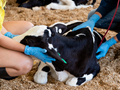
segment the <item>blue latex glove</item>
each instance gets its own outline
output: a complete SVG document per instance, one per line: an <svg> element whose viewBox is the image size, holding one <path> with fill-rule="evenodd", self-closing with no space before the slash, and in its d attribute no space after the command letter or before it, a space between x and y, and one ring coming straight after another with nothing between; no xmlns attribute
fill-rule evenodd
<svg viewBox="0 0 120 90"><path fill-rule="evenodd" d="M52 63L50 62L55 61L55 59L51 57L50 57L46 54L44 54L48 51L45 49L44 49L37 47L29 47L27 44L24 51L24 52L26 55L30 55L34 56L44 62L47 62Z"/></svg>
<svg viewBox="0 0 120 90"><path fill-rule="evenodd" d="M8 32L3 35L6 36L10 38L12 38L16 36L17 36L19 35L15 35L10 32Z"/></svg>
<svg viewBox="0 0 120 90"><path fill-rule="evenodd" d="M100 16L96 14L93 14L88 21L85 22L81 24L74 28L73 29L72 31L74 31L78 30L82 28L84 28L88 26L90 27L92 32L93 32L93 27L94 29L95 24L100 18Z"/></svg>
<svg viewBox="0 0 120 90"><path fill-rule="evenodd" d="M116 43L117 43L115 39L113 38L115 37L111 38L111 39L107 41L102 44L101 45L98 49L96 53L100 52L100 54L96 55L96 58L99 59L100 59L100 58L105 56L110 47Z"/></svg>

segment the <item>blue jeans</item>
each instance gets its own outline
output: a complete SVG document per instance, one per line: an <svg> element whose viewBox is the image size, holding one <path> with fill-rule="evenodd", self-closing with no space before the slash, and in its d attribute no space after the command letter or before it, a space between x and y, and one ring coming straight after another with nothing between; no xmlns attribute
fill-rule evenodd
<svg viewBox="0 0 120 90"><path fill-rule="evenodd" d="M98 21L95 25L95 27L99 28L108 29L110 23L112 19L115 12L116 8L110 12L107 14L105 14L107 15L103 17L99 20ZM118 27L118 23L120 26L120 6L119 6L115 17L112 24L110 29L113 30L114 30L114 27L115 29L117 25ZM95 13L96 9L95 9L91 11L88 16L88 19ZM120 28L119 29L120 31Z"/></svg>

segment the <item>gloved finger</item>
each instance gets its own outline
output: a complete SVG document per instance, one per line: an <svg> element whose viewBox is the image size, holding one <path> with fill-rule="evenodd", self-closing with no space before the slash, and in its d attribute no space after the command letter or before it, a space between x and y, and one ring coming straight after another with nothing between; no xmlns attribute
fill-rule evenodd
<svg viewBox="0 0 120 90"><path fill-rule="evenodd" d="M40 52L45 53L48 51L46 49L38 48Z"/></svg>
<svg viewBox="0 0 120 90"><path fill-rule="evenodd" d="M57 60L53 58L48 56L48 57L45 58L48 60L55 61Z"/></svg>
<svg viewBox="0 0 120 90"><path fill-rule="evenodd" d="M45 64L47 62L52 63L52 60L48 59L44 59L42 60Z"/></svg>
<svg viewBox="0 0 120 90"><path fill-rule="evenodd" d="M52 59L41 57L43 58L40 58L41 61L45 63L46 62L52 63L51 62L55 60L53 59Z"/></svg>
<svg viewBox="0 0 120 90"><path fill-rule="evenodd" d="M98 55L102 52L100 51L98 51L97 50L96 55Z"/></svg>
<svg viewBox="0 0 120 90"><path fill-rule="evenodd" d="M79 25L74 28L73 29L72 31L75 31L82 28L82 25Z"/></svg>
<svg viewBox="0 0 120 90"><path fill-rule="evenodd" d="M105 56L103 52L99 52L101 53L98 55L96 55L96 58L99 59Z"/></svg>
<svg viewBox="0 0 120 90"><path fill-rule="evenodd" d="M99 59L101 58L101 55L97 55L96 58Z"/></svg>
<svg viewBox="0 0 120 90"><path fill-rule="evenodd" d="M101 51L100 47L99 47L96 53L102 52Z"/></svg>
<svg viewBox="0 0 120 90"><path fill-rule="evenodd" d="M43 54L43 56L47 59L54 61L56 61L56 59L51 57L51 56L46 55L48 54Z"/></svg>
<svg viewBox="0 0 120 90"><path fill-rule="evenodd" d="M13 35L11 38L18 36L20 35Z"/></svg>
<svg viewBox="0 0 120 90"><path fill-rule="evenodd" d="M57 60L47 55L44 54L40 57L43 59L50 61L55 61Z"/></svg>
<svg viewBox="0 0 120 90"><path fill-rule="evenodd" d="M40 60L45 63L46 63L45 60Z"/></svg>
<svg viewBox="0 0 120 90"><path fill-rule="evenodd" d="M47 62L52 63L52 61L50 59L49 61L47 60L44 61Z"/></svg>

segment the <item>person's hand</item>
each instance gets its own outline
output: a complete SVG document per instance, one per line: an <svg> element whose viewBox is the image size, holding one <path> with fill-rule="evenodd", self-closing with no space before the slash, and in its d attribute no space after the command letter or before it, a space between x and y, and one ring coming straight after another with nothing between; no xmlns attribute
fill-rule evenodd
<svg viewBox="0 0 120 90"><path fill-rule="evenodd" d="M103 43L98 49L96 53L100 53L97 55L96 54L96 58L99 59L100 59L100 58L105 56L110 47L116 43L117 43L115 39L113 38L111 38L111 39Z"/></svg>
<svg viewBox="0 0 120 90"><path fill-rule="evenodd" d="M6 36L12 39L14 37L19 35L15 35L10 32L8 32L3 35Z"/></svg>
<svg viewBox="0 0 120 90"><path fill-rule="evenodd" d="M96 14L93 14L88 21L85 22L81 24L74 28L73 29L72 31L75 31L81 29L81 28L90 27L92 32L93 32L93 27L94 29L95 24L100 18L100 16Z"/></svg>
<svg viewBox="0 0 120 90"><path fill-rule="evenodd" d="M26 44L24 52L26 55L30 55L34 56L44 62L47 62L52 63L50 62L55 61L55 59L51 57L50 57L46 54L44 54L48 51L45 49L44 49L37 47L30 47L27 45Z"/></svg>

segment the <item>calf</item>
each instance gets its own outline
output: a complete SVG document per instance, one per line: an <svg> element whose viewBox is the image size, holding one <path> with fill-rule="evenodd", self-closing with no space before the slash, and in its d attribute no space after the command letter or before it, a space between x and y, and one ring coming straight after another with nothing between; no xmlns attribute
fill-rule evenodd
<svg viewBox="0 0 120 90"><path fill-rule="evenodd" d="M84 6L86 4L91 0L17 0L16 2L20 4L19 7L32 8L35 10L36 10L36 8L39 9L38 7L40 6L46 6L47 9L59 9L66 10L71 9L69 10L77 8L82 8L83 7L84 8L94 5L94 4L96 1L97 0L92 0L94 1L90 4L92 5L88 5ZM34 6L39 6L37 7ZM34 8L32 7L36 7Z"/></svg>
<svg viewBox="0 0 120 90"><path fill-rule="evenodd" d="M66 81L66 84L72 86L76 86L81 85L88 81L92 80L92 78L94 78L100 70L100 68L96 58L96 52L99 44L103 36L94 30L92 33L89 27L88 27L80 29L76 31L72 31L68 32L70 30L71 30L78 25L82 23L83 22L75 22L73 23L66 23L68 24L58 23L53 25L49 27L46 26L43 31L44 31L44 34L41 36L26 36L23 40L22 38L21 43L26 45L44 48L47 49L47 54L56 59L56 61L54 61L51 63L47 63L48 65L41 63L34 77L35 82L39 83L44 84L47 82L47 74L52 68L52 76L56 79L60 81ZM67 32L69 33L65 34L63 34ZM42 64L42 68L41 66Z"/></svg>

